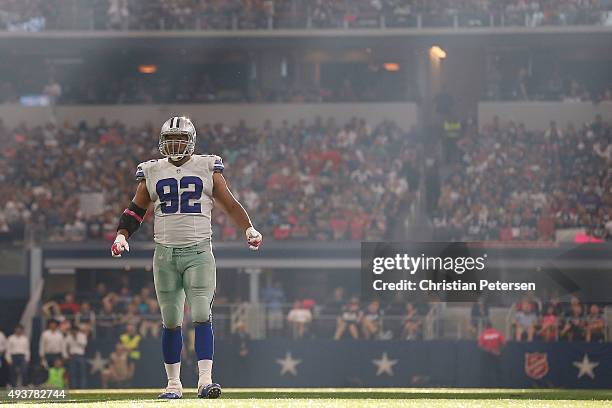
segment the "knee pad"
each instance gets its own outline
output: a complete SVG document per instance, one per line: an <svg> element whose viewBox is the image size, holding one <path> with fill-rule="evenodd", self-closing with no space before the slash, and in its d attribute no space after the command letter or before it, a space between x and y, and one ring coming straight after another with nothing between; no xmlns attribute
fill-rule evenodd
<svg viewBox="0 0 612 408"><path fill-rule="evenodd" d="M211 297L210 291L205 288L193 287L189 289L189 297L188 295L191 311L191 317L193 322L205 322L210 320L212 315L212 305L214 298L214 292Z"/></svg>
<svg viewBox="0 0 612 408"><path fill-rule="evenodd" d="M211 308L212 302L207 300L204 296L202 299L197 300L193 299L191 306L191 318L194 323L202 323L209 322L212 318L212 310Z"/></svg>
<svg viewBox="0 0 612 408"><path fill-rule="evenodd" d="M172 304L160 304L160 311L162 318L163 325L167 328L174 328L182 326L184 312L182 307L179 307L179 305L170 303Z"/></svg>

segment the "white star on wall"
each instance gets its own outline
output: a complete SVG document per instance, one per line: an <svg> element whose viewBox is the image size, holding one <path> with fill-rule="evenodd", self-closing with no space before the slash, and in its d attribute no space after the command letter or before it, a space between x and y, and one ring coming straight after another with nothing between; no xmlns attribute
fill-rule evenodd
<svg viewBox="0 0 612 408"><path fill-rule="evenodd" d="M101 354L98 350L95 354L95 355L93 359L88 359L88 361L91 366L90 374L94 374L97 372L101 372L105 367L108 361L108 359L102 358Z"/></svg>
<svg viewBox="0 0 612 408"><path fill-rule="evenodd" d="M302 360L296 359L293 358L290 352L286 352L284 359L276 359L276 362L281 365L281 369L280 374L282 376L288 373L296 377L297 373L296 366L300 364Z"/></svg>
<svg viewBox="0 0 612 408"><path fill-rule="evenodd" d="M372 363L377 366L377 371L376 375L379 376L384 373L390 376L394 376L393 370L393 366L398 363L399 360L396 359L394 360L389 359L387 353L383 352L381 359L372 359Z"/></svg>
<svg viewBox="0 0 612 408"><path fill-rule="evenodd" d="M584 375L588 375L591 379L595 379L594 368L600 364L597 362L591 362L586 353L581 361L573 362L573 365L579 369L578 373L577 378L581 378Z"/></svg>

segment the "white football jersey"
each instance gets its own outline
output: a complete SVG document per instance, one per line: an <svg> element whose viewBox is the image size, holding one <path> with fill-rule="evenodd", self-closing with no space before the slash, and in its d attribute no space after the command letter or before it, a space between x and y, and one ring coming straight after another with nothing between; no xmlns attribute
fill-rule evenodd
<svg viewBox="0 0 612 408"><path fill-rule="evenodd" d="M156 243L171 247L183 247L193 245L211 237L211 213L214 203L213 196L213 172L222 172L224 168L221 157L213 155L193 155L186 163L178 167L169 162L167 158L147 161L139 164L135 175L138 181L144 179L151 199L154 203L154 239Z"/></svg>

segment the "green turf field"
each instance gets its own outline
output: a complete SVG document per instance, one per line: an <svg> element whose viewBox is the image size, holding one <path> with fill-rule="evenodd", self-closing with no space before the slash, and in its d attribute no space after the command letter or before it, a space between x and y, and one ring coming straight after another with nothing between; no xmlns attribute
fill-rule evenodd
<svg viewBox="0 0 612 408"><path fill-rule="evenodd" d="M358 389L340 388L294 389L277 388L273 389L225 389L220 400L200 400L195 397L195 389L187 390L182 400L162 401L154 399L159 390L155 389L92 390L72 391L70 395L70 401L53 403L54 407L152 407L164 406L187 407L213 406L218 407L256 407L260 408L307 407L448 407L486 408L491 407L526 407L530 408L543 407L559 408L612 406L612 390L565 390L543 389L512 390L506 389L446 389L434 388L430 389L382 388ZM9 403L14 406L31 406L41 401L21 402L3 400L2 403Z"/></svg>

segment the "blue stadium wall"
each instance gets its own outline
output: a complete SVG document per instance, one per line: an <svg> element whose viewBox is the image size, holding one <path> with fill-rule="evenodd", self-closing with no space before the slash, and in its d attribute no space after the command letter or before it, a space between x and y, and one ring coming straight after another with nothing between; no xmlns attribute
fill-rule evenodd
<svg viewBox="0 0 612 408"><path fill-rule="evenodd" d="M225 386L238 387L470 387L493 386L516 388L610 388L612 384L612 343L509 343L504 350L500 362L500 383L492 384L490 367L483 365L483 354L474 341L343 341L321 340L294 341L281 339L251 341L248 346L249 354L245 359L238 355L238 346L231 343L219 341L215 351L215 379ZM141 344L142 358L137 364L136 374L131 387L160 387L165 380L159 340L144 339ZM183 360L182 378L185 386L195 386L197 381L194 355ZM114 347L115 342L95 341L88 348L91 360L97 350L102 358L107 358ZM289 370L281 375L282 361L292 361L295 365L295 375ZM390 370L380 372L375 360L380 362L385 354ZM90 386L99 386L99 374L90 375Z"/></svg>

